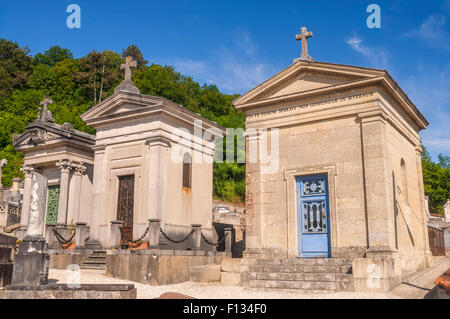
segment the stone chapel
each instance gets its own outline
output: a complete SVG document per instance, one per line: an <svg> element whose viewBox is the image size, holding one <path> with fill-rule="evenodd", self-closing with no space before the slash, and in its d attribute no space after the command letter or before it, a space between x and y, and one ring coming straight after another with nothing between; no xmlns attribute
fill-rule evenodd
<svg viewBox="0 0 450 319"><path fill-rule="evenodd" d="M122 67L125 71L125 79L115 90L114 94L85 113L81 117L87 124L96 129L96 136L75 130L69 123L61 125L55 123L47 106L53 102L47 98L41 104L43 110L39 109L38 118L28 126L24 134L14 136L14 147L25 154L23 170L25 177L21 222L21 230L15 235L24 236L28 222L31 179L32 173L36 171L48 178L48 187L46 221L48 229L46 237L50 239L54 226L64 238L69 237L68 228L81 223L88 227L86 248L109 248L112 244L112 223L121 222L122 240L132 242L145 233L151 219L159 219L165 233L178 238L190 233L193 224L201 226L206 237L214 238L212 223L213 160L215 153L215 143L205 137L204 132L208 131L210 136L222 136L225 130L217 124L167 99L140 94L138 89L131 80L131 67L136 66L135 62L128 58ZM173 160L174 145L183 146L178 149L180 160ZM173 133L177 130L184 130L182 138ZM197 130L202 134L193 134Z"/></svg>
<svg viewBox="0 0 450 319"><path fill-rule="evenodd" d="M303 42L302 56L284 70L235 100L235 108L245 112L247 129L255 129L247 138L247 151L252 143L262 139L261 129L266 130L270 142L271 129L279 129L279 169L274 173L264 173L265 162L247 160L247 257L272 258L366 258L363 265L368 265L370 257L384 257L395 260L395 278L412 273L427 265L429 255L426 212L424 205L424 191L421 162L421 143L419 132L428 126L427 120L387 71L376 69L314 61L308 53L307 40L313 34L302 27L302 33L296 37ZM358 277L358 264L353 264L354 277Z"/></svg>

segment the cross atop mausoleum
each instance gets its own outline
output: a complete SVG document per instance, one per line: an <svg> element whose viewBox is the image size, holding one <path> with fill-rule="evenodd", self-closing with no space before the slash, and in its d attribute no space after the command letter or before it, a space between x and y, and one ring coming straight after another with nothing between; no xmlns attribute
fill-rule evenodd
<svg viewBox="0 0 450 319"><path fill-rule="evenodd" d="M121 84L117 87L115 88L115 92L121 91L125 91L135 93L140 93L139 90L134 84L131 79L132 73L131 67L132 68L136 68L137 66L137 62L132 60L134 59L130 56L129 55L126 59L125 63L121 65L121 70L125 70L125 77Z"/></svg>
<svg viewBox="0 0 450 319"><path fill-rule="evenodd" d="M51 113L48 109L48 105L52 104L54 102L47 96L45 96L44 100L40 102L40 106L43 106L43 110L42 117L40 117L41 109L40 107L38 113L38 118L39 118L44 122L49 122L54 123L54 121L53 117Z"/></svg>
<svg viewBox="0 0 450 319"><path fill-rule="evenodd" d="M126 63L121 65L121 70L125 69L125 81L131 81L131 77L132 73L131 69L132 67L136 68L137 66L137 62L132 60L134 59L130 56L126 57Z"/></svg>
<svg viewBox="0 0 450 319"><path fill-rule="evenodd" d="M301 28L301 33L295 36L297 41L301 40L302 44L302 50L301 57L298 59L294 60L294 62L301 61L314 61L314 60L308 53L308 46L307 39L311 38L313 37L313 33L309 31L308 33L306 26Z"/></svg>

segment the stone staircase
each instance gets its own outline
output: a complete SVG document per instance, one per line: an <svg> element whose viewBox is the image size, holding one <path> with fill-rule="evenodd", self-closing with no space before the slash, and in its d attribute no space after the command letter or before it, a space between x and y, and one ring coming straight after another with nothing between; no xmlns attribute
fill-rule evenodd
<svg viewBox="0 0 450 319"><path fill-rule="evenodd" d="M106 270L106 251L104 250L94 250L88 257L81 265L80 267L81 269L98 270Z"/></svg>
<svg viewBox="0 0 450 319"><path fill-rule="evenodd" d="M248 267L242 274L242 285L246 288L256 288L266 290L291 290L295 292L301 291L307 293L332 293L340 291L354 291L352 268L352 259L342 258L308 258L296 259L246 259Z"/></svg>

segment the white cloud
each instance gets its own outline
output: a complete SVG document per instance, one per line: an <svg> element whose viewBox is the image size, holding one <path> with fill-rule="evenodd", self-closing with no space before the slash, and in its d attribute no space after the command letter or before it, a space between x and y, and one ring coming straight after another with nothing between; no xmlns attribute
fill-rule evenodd
<svg viewBox="0 0 450 319"><path fill-rule="evenodd" d="M443 29L446 24L446 17L443 15L431 15L422 23L419 29L408 32L403 35L406 37L420 39L427 42L429 44L436 47L448 49L450 50L450 35Z"/></svg>
<svg viewBox="0 0 450 319"><path fill-rule="evenodd" d="M356 35L352 37L345 41L350 47L365 57L372 67L384 69L389 69L388 58L388 53L383 49L379 47L371 47L363 43L363 40Z"/></svg>
<svg viewBox="0 0 450 319"><path fill-rule="evenodd" d="M188 58L177 57L171 63L177 70L183 74L190 75L196 80L202 83L213 84L217 85L220 89L226 93L244 93L269 78L273 73L272 67L268 64L263 62L258 53L257 45L253 42L249 33L244 30L239 30L233 44L226 46L222 46L216 51L211 53L211 58L207 61L199 61Z"/></svg>

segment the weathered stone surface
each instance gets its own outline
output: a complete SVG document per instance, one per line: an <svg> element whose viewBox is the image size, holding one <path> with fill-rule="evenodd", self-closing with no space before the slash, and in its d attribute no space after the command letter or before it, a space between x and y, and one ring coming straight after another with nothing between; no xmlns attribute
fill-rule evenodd
<svg viewBox="0 0 450 319"><path fill-rule="evenodd" d="M71 288L63 284L51 284L49 285L45 285L32 287L20 285L12 285L7 287L5 295L6 299L136 299L137 291L134 285L82 285L78 288Z"/></svg>
<svg viewBox="0 0 450 319"><path fill-rule="evenodd" d="M202 266L210 264L219 264L226 258L225 253L215 253L217 256L209 256L206 252L200 251L193 255L191 251L168 251L158 250L136 251L119 251L109 250L107 254L106 275L120 279L130 280L154 286L163 285L167 285L185 282L190 280L189 267L194 266Z"/></svg>
<svg viewBox="0 0 450 319"><path fill-rule="evenodd" d="M221 275L221 283L222 285L231 286L241 286L242 282L241 277L242 276L240 272L222 272Z"/></svg>
<svg viewBox="0 0 450 319"><path fill-rule="evenodd" d="M221 278L221 274L220 267L219 265L206 265L202 266L195 266L189 267L189 280L195 282L220 282Z"/></svg>
<svg viewBox="0 0 450 319"><path fill-rule="evenodd" d="M242 259L225 259L221 264L221 271L224 272L239 272L239 274L242 270L242 267L245 266Z"/></svg>

